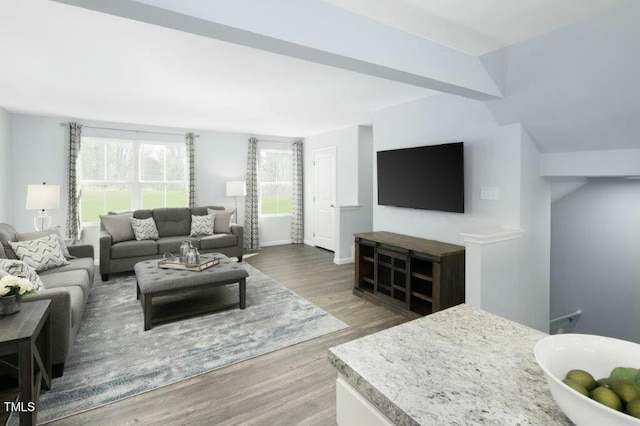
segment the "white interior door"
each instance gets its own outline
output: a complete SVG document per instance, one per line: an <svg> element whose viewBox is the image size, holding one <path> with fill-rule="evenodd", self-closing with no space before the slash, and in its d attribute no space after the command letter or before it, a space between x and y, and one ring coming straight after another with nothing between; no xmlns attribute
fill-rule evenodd
<svg viewBox="0 0 640 426"><path fill-rule="evenodd" d="M313 151L314 171L314 226L313 241L314 245L320 247L333 251L335 250L335 219L334 208L336 201L336 147L331 147Z"/></svg>

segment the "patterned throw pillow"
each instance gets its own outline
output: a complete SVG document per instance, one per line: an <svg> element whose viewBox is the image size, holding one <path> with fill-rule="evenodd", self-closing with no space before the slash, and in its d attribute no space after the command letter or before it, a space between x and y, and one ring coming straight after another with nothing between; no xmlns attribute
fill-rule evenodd
<svg viewBox="0 0 640 426"><path fill-rule="evenodd" d="M50 228L46 230L26 233L18 233L16 234L18 241L27 241L35 239L54 234L58 236L58 241L61 247L63 254L66 259L72 259L77 257L71 255L68 250L61 231L59 226L55 226L57 227Z"/></svg>
<svg viewBox="0 0 640 426"><path fill-rule="evenodd" d="M214 216L206 215L198 216L196 215L192 215L191 228L190 236L194 237L206 235L213 235L214 225Z"/></svg>
<svg viewBox="0 0 640 426"><path fill-rule="evenodd" d="M155 222L153 218L139 219L131 217L130 219L136 240L140 241L143 240L156 240L160 237Z"/></svg>
<svg viewBox="0 0 640 426"><path fill-rule="evenodd" d="M34 290L39 291L44 290L45 287L35 270L22 261L11 259L0 259L0 270L14 276L27 279L34 285Z"/></svg>
<svg viewBox="0 0 640 426"><path fill-rule="evenodd" d="M45 237L19 242L8 242L20 260L37 271L42 271L69 264L65 258L60 245L57 235L53 234Z"/></svg>

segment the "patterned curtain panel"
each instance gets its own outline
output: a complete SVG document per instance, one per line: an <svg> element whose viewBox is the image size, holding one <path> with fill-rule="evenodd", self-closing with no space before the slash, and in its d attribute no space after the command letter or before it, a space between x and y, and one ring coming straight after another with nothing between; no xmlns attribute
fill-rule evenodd
<svg viewBox="0 0 640 426"><path fill-rule="evenodd" d="M188 206L191 208L196 207L195 188L195 169L194 164L195 160L194 145L194 139L195 137L193 133L186 133L185 138L187 155L188 167L189 180L188 199Z"/></svg>
<svg viewBox="0 0 640 426"><path fill-rule="evenodd" d="M249 138L247 161L246 184L245 213L244 236L244 248L248 250L254 250L259 249L258 208L258 191L257 168L257 147L258 139L254 138Z"/></svg>
<svg viewBox="0 0 640 426"><path fill-rule="evenodd" d="M68 123L69 129L69 151L68 174L68 200L66 228L67 232L67 236L75 242L79 241L81 233L81 224L80 205L81 193L78 182L78 158L81 146L81 132L82 126L77 123Z"/></svg>
<svg viewBox="0 0 640 426"><path fill-rule="evenodd" d="M291 232L291 242L295 244L303 243L304 239L303 210L303 168L302 145L302 141L294 141L292 144L292 163L293 167L292 182L292 209Z"/></svg>

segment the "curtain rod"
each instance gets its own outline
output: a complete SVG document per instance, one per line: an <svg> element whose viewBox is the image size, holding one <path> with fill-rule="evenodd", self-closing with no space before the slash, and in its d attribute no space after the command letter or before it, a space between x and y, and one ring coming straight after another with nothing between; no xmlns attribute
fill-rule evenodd
<svg viewBox="0 0 640 426"><path fill-rule="evenodd" d="M184 136L185 134L178 133L158 132L153 131L131 130L114 128L83 125L82 127L97 129L108 130L128 132L141 133L157 134L166 135ZM59 126L66 126L69 122L61 122ZM194 134L194 137L200 137L200 134Z"/></svg>
<svg viewBox="0 0 640 426"><path fill-rule="evenodd" d="M279 143L290 144L295 141L278 141L274 140L264 139L257 138L259 142L260 141L266 142Z"/></svg>

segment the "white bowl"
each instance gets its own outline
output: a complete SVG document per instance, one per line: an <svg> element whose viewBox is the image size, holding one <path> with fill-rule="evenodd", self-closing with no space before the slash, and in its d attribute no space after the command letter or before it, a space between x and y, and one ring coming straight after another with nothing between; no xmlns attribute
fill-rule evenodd
<svg viewBox="0 0 640 426"><path fill-rule="evenodd" d="M618 366L640 368L640 345L635 343L601 336L577 334L560 334L546 337L537 342L534 349L535 358L545 373L552 395L556 402L568 417L578 426L589 425L619 425L640 426L640 420L605 406L585 396L565 385L562 381L566 376L567 372L573 369L580 369L591 373L597 380L604 377L608 377L612 369Z"/></svg>

